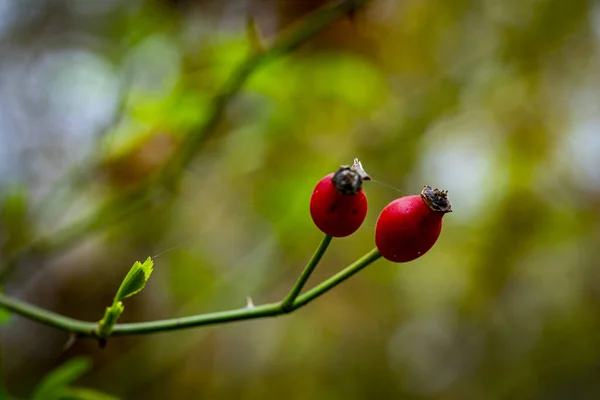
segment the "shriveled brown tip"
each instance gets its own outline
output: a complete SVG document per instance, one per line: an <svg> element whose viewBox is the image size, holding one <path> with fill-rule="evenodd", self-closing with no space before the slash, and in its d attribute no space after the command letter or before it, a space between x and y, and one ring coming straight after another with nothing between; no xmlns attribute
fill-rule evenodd
<svg viewBox="0 0 600 400"><path fill-rule="evenodd" d="M362 180L359 174L354 171L349 167L343 166L332 176L332 181L337 191L342 194L353 195L359 192L362 186Z"/></svg>
<svg viewBox="0 0 600 400"><path fill-rule="evenodd" d="M448 198L448 191L446 190L433 189L429 186L426 185L421 192L420 196L432 211L444 213L452 212L451 204Z"/></svg>
<svg viewBox="0 0 600 400"><path fill-rule="evenodd" d="M371 178L364 170L360 161L356 157L352 166L351 167L345 166L341 166L337 172L334 175L332 179L334 185L338 191L343 194L348 194L352 195L358 193L362 187L362 182L365 180L371 180Z"/></svg>

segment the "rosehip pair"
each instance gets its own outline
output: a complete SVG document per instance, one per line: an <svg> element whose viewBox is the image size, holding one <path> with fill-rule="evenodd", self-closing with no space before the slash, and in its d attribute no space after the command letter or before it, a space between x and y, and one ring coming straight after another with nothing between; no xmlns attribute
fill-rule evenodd
<svg viewBox="0 0 600 400"><path fill-rule="evenodd" d="M452 211L446 192L426 186L420 194L398 198L387 205L378 217L375 230L375 243L381 255L389 261L398 262L406 262L411 261L425 254L436 242L441 232L443 215ZM311 197L310 212L315 225L324 233L333 237L344 237L353 233L360 227L366 216L368 206L366 196L362 187L363 181L371 179L356 158L352 167L343 166L336 172L327 175L318 182Z"/></svg>

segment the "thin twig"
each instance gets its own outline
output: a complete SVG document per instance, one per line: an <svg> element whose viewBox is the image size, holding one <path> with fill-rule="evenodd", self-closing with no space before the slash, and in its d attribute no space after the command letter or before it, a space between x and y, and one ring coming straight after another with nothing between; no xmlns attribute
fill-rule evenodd
<svg viewBox="0 0 600 400"><path fill-rule="evenodd" d="M325 234L319 246L303 271L297 281L288 294L280 304L284 311L290 311L295 300L298 296L306 283L327 249L333 237Z"/></svg>
<svg viewBox="0 0 600 400"><path fill-rule="evenodd" d="M213 325L237 321L278 316L291 312L309 303L360 271L381 257L377 249L373 249L364 256L335 275L310 290L304 294L297 297L288 309L282 308L282 302L265 304L250 308L246 307L225 311L178 318L146 322L115 324L111 336L126 336L178 330L195 327ZM97 338L96 329L98 323L76 320L7 296L0 293L0 305L10 311L19 314L24 317L61 330L76 334L80 337L88 337Z"/></svg>

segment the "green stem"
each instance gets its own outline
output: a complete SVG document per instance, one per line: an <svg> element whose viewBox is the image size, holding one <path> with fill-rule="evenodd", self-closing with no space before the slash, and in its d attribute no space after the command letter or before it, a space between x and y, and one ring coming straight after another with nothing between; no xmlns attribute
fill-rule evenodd
<svg viewBox="0 0 600 400"><path fill-rule="evenodd" d="M346 268L302 295L296 298L288 311L282 309L282 302L266 304L254 307L248 307L219 312L203 314L193 316L148 322L115 324L111 336L121 336L162 332L182 329L244 320L278 316L302 307L352 276L381 257L377 249L374 249ZM55 328L74 333L81 337L98 337L96 332L97 323L77 320L52 312L13 298L0 294L0 305L8 310L21 315L27 318Z"/></svg>
<svg viewBox="0 0 600 400"><path fill-rule="evenodd" d="M288 294L281 303L281 307L286 311L291 310L291 307L295 300L298 296L314 270L320 261L328 247L333 237L325 234L320 244L298 279Z"/></svg>
<svg viewBox="0 0 600 400"><path fill-rule="evenodd" d="M293 309L300 308L349 278L357 273L372 263L382 257L378 250L375 248L358 260L338 273L305 293L297 298L293 305Z"/></svg>
<svg viewBox="0 0 600 400"><path fill-rule="evenodd" d="M112 332L112 336L120 336L161 332L211 325L244 320L276 316L283 313L279 303L271 303L249 308L247 307L219 312L209 313L185 317L155 321L136 323L130 323L116 324Z"/></svg>
<svg viewBox="0 0 600 400"><path fill-rule="evenodd" d="M37 322L62 330L75 333L84 336L93 336L98 323L90 322L86 322L70 318L36 306L20 300L9 297L4 294L0 293L0 306L12 312L19 314L24 317Z"/></svg>

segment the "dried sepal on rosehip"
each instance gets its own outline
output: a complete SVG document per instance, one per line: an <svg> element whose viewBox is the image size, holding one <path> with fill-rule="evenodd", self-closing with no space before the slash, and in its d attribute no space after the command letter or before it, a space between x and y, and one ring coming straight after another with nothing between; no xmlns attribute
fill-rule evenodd
<svg viewBox="0 0 600 400"><path fill-rule="evenodd" d="M354 159L354 164L350 166L341 166L337 172L328 174L318 182L312 194L310 202L310 212L315 225L326 234L333 237L344 237L353 233L360 227L366 216L368 207L366 196L362 188L363 181L371 179L358 159Z"/></svg>
<svg viewBox="0 0 600 400"><path fill-rule="evenodd" d="M394 200L385 207L378 218L375 230L375 240L377 248L383 257L390 261L397 262L406 262L411 261L425 254L436 242L440 234L442 226L442 217L447 213L452 211L446 191L425 186L420 195L407 196Z"/></svg>

